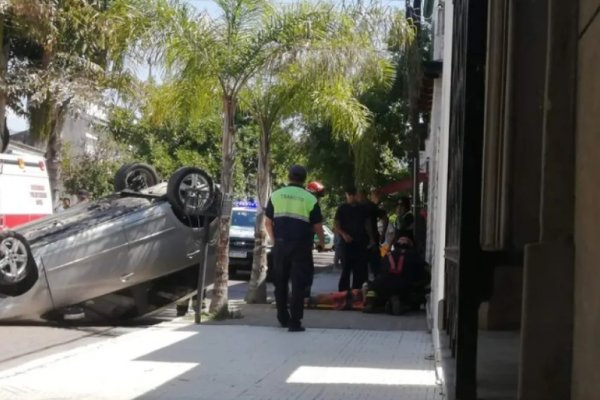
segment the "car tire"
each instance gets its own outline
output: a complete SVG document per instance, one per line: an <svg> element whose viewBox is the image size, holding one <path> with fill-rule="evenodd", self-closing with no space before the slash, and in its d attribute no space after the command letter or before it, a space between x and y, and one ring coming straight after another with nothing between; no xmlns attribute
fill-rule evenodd
<svg viewBox="0 0 600 400"><path fill-rule="evenodd" d="M126 172L132 164L128 163L123 165L116 171L114 178L113 186L115 191L118 192L123 190L126 189L125 178L125 174Z"/></svg>
<svg viewBox="0 0 600 400"><path fill-rule="evenodd" d="M211 207L215 200L215 188L211 177L202 169L195 167L182 167L176 171L169 179L167 187L167 198L171 205L178 214L187 217L196 217L205 214Z"/></svg>
<svg viewBox="0 0 600 400"><path fill-rule="evenodd" d="M25 293L34 285L38 278L38 270L28 242L23 236L15 232L10 231L0 232L0 294L11 296L18 296Z"/></svg>
<svg viewBox="0 0 600 400"><path fill-rule="evenodd" d="M10 139L10 133L6 124L6 118L5 120L4 129L2 133L0 135L0 153L4 153L8 147L8 146Z"/></svg>
<svg viewBox="0 0 600 400"><path fill-rule="evenodd" d="M144 163L132 163L123 165L116 173L114 180L114 188L117 193L124 190L132 190L138 192L144 189L158 184L160 181L159 175L153 167Z"/></svg>

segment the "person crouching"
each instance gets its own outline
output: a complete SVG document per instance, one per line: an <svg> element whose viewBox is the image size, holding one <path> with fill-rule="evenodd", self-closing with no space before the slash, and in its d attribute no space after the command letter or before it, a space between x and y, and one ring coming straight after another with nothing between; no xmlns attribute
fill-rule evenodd
<svg viewBox="0 0 600 400"><path fill-rule="evenodd" d="M383 271L380 275L366 285L365 304L364 313L386 311L391 314L399 315L414 307L419 306L424 302L424 292L429 283L425 262L414 249L412 239L406 236L401 236L388 254L383 258Z"/></svg>

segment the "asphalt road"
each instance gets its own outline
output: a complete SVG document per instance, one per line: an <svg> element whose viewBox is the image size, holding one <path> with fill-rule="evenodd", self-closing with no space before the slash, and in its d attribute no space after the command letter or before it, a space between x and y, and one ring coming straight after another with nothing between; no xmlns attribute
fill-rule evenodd
<svg viewBox="0 0 600 400"><path fill-rule="evenodd" d="M144 329L161 322L167 321L176 317L174 306L156 315L116 326L103 325L99 326L95 325L78 326L74 325L68 326L40 321L34 321L17 325L0 325L0 371L17 366L31 360L81 346L116 337L131 332ZM233 300L240 300L244 298L248 285L249 274L240 273L230 281L229 298ZM333 253L314 253L316 269L325 267L331 264L333 259Z"/></svg>

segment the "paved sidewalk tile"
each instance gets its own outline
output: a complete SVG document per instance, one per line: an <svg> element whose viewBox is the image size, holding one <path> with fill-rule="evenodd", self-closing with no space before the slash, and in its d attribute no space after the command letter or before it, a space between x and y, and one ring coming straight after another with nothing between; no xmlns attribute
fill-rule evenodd
<svg viewBox="0 0 600 400"><path fill-rule="evenodd" d="M387 400L441 400L440 388L436 383L434 363L431 359L432 347L430 334L416 331L408 332L324 329L311 329L303 333L289 333L285 330L271 327L188 325L178 320L34 361L0 373L0 399L49 400L53 399L104 400L164 399L249 400L322 399L333 400L374 399Z"/></svg>

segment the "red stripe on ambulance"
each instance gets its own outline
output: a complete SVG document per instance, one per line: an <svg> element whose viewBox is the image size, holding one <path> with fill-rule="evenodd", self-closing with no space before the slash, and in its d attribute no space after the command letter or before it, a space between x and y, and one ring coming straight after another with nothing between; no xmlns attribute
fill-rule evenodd
<svg viewBox="0 0 600 400"><path fill-rule="evenodd" d="M11 228L11 229L23 224L34 221L40 218L47 216L47 214L31 214L27 215L10 215L0 216L0 229L5 228Z"/></svg>

